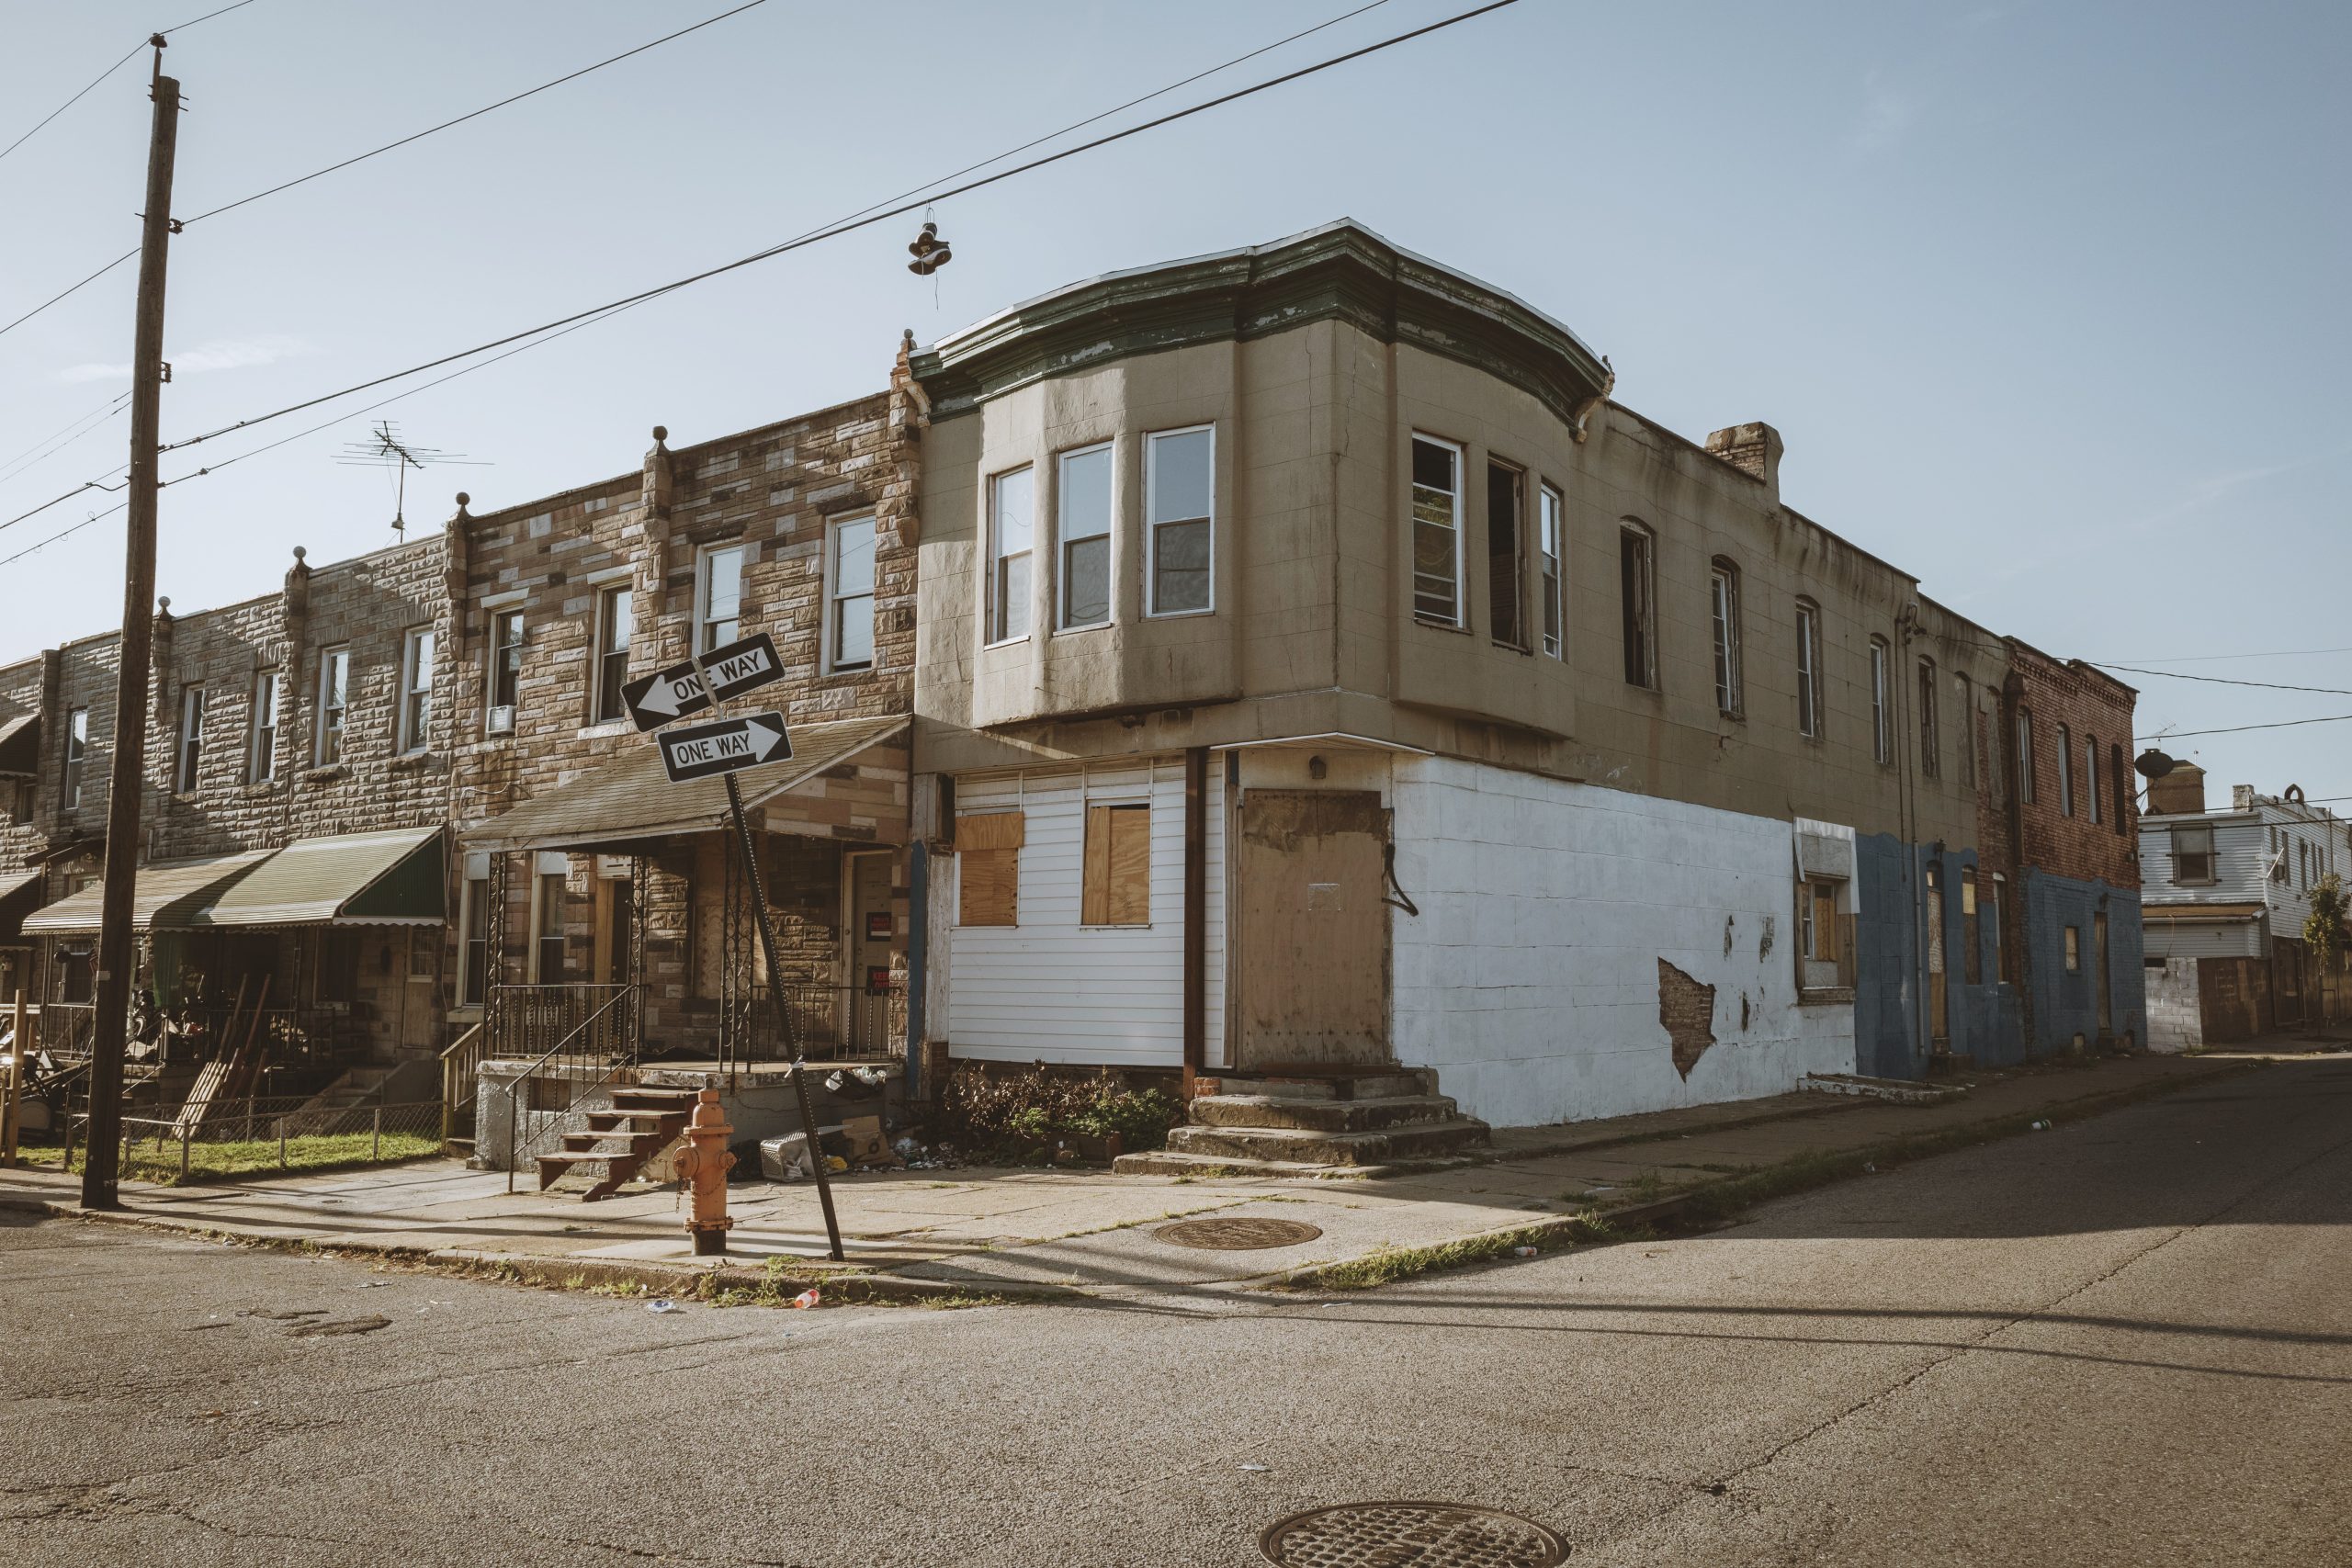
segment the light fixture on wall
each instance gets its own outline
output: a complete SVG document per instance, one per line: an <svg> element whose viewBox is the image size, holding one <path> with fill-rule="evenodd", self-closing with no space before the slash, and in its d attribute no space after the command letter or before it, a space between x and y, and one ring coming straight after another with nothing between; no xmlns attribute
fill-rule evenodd
<svg viewBox="0 0 2352 1568"><path fill-rule="evenodd" d="M1308 776L1314 781L1321 781L1326 778L1328 772L1328 765L1324 758L1318 754L1308 758L1307 767Z"/></svg>

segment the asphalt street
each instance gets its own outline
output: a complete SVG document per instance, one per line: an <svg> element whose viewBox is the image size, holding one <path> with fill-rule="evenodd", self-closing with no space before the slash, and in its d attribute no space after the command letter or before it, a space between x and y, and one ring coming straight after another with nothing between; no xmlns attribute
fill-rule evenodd
<svg viewBox="0 0 2352 1568"><path fill-rule="evenodd" d="M649 1312L642 1302L508 1287L0 1213L0 1563L567 1564L1251 1564L1260 1530L1296 1510L1387 1498L1473 1502L1535 1518L1569 1542L1574 1564L2321 1564L2352 1559L2352 1060L2286 1062L2102 1117L1894 1169L1770 1206L1705 1236L1585 1249L1355 1295L1253 1301L1174 1295L1086 1305Z"/></svg>

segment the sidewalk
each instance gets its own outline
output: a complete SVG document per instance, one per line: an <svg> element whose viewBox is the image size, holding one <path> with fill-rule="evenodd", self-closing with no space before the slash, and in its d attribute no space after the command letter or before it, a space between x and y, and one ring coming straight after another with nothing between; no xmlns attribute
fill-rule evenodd
<svg viewBox="0 0 2352 1568"><path fill-rule="evenodd" d="M1498 1134L1494 1158L1476 1165L1373 1181L1114 1176L1102 1171L1001 1169L888 1172L835 1179L847 1267L829 1263L814 1186L748 1182L729 1189L735 1224L728 1259L693 1258L674 1188L583 1203L567 1194L506 1190L507 1177L438 1160L313 1176L206 1186L121 1185L127 1220L259 1243L377 1252L425 1264L483 1265L552 1283L641 1282L657 1292L686 1289L690 1271L773 1265L788 1280L833 1278L845 1297L917 1297L937 1293L1149 1293L1259 1285L1411 1248L1474 1247L1530 1225L1562 1233L1589 1213L1627 1222L1649 1219L1697 1190L1804 1157L1860 1154L1903 1140L2021 1132L2037 1118L2063 1122L2251 1066L2257 1053L2094 1061L1981 1076L1971 1091L1932 1107L1813 1094ZM1321 1231L1316 1239L1273 1248L1216 1251L1169 1244L1151 1234L1160 1221L1204 1216L1299 1221ZM78 1178L37 1168L0 1171L0 1204L77 1210Z"/></svg>

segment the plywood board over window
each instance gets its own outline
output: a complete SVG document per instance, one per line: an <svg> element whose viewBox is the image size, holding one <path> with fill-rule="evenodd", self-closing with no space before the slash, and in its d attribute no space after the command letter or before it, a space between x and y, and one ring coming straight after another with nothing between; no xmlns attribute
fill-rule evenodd
<svg viewBox="0 0 2352 1568"><path fill-rule="evenodd" d="M1087 811L1084 850L1081 925L1148 925L1150 919L1149 807L1146 804L1090 806Z"/></svg>
<svg viewBox="0 0 2352 1568"><path fill-rule="evenodd" d="M958 922L966 926L1017 926L1019 852L1025 840L1025 818L1020 811L959 816L956 825L956 845L958 861Z"/></svg>

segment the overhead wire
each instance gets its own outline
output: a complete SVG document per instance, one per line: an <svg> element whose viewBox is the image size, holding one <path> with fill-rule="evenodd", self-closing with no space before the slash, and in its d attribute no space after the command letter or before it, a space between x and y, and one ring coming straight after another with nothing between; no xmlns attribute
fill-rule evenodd
<svg viewBox="0 0 2352 1568"><path fill-rule="evenodd" d="M2165 740L2306 726L2323 723L2352 721L2352 714L2195 730L2175 730L2168 733L2136 737L2135 743L2153 743Z"/></svg>
<svg viewBox="0 0 2352 1568"><path fill-rule="evenodd" d="M123 410L132 394L127 389L98 408L77 417L57 431L42 438L0 464L0 482L24 471L86 434L108 418Z"/></svg>
<svg viewBox="0 0 2352 1568"><path fill-rule="evenodd" d="M2327 694L2352 695L2352 688L2334 688L2251 681L2137 668L2132 666L2086 660L2097 668L2168 679L2275 690Z"/></svg>
<svg viewBox="0 0 2352 1568"><path fill-rule="evenodd" d="M67 100L6 147L0 149L0 159L4 159L144 50L150 47L149 40L142 40ZM235 3L159 32L164 36L190 28L251 4L254 0L235 0Z"/></svg>

